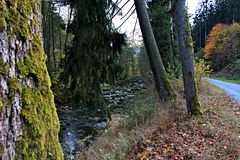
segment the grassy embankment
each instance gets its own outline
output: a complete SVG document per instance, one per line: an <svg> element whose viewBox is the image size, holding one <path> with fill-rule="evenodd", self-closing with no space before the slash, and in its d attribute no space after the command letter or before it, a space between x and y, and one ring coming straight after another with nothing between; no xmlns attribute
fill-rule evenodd
<svg viewBox="0 0 240 160"><path fill-rule="evenodd" d="M226 78L224 77L212 77L215 79L224 81L232 83L240 84L240 78L239 80Z"/></svg>
<svg viewBox="0 0 240 160"><path fill-rule="evenodd" d="M204 82L199 89L201 102L204 109L204 115L197 117L190 117L186 112L185 107L185 103L183 99L183 91L182 84L178 83L175 87L178 92L178 96L176 101L163 104L159 104L156 102L156 98L152 92L148 92L143 95L139 95L136 99L133 105L135 109L131 110L129 116L125 116L117 115L113 116L114 122L110 128L100 134L96 141L87 149L83 153L79 153L78 158L81 159L90 159L100 160L107 159L111 160L116 159L139 159L143 158L156 159L197 159L201 160L210 159L236 159L240 158L240 110L234 102L219 89Z"/></svg>

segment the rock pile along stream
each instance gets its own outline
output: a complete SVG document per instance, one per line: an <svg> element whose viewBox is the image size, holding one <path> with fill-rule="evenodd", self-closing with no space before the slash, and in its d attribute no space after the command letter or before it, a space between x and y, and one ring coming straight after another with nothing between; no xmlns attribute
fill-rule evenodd
<svg viewBox="0 0 240 160"><path fill-rule="evenodd" d="M107 128L108 122L105 121L98 117L98 112L100 112L100 109L95 109L96 112L90 111L86 108L76 108L68 106L63 106L58 109L58 113L61 125L60 135L60 139L63 151L65 155L65 160L74 159L74 154L81 151L85 147L93 141L98 131ZM103 92L104 98L106 99L107 105L109 109L112 114L124 114L130 109L128 103L131 103L136 95L137 94L142 93L145 88L144 81L142 80L130 80L128 81L120 82L116 85L109 89L105 89Z"/></svg>

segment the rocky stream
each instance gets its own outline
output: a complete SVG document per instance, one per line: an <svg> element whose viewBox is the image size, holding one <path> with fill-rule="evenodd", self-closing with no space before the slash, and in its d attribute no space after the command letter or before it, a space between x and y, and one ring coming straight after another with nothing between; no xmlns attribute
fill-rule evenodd
<svg viewBox="0 0 240 160"><path fill-rule="evenodd" d="M61 125L60 136L60 140L65 157L66 160L70 160L74 159L74 155L78 152L80 152L92 142L94 141L94 137L96 136L98 132L108 127L109 122L100 119L97 113L101 111L97 108L94 112L90 111L86 108L76 108L67 106L63 106L58 109L58 113ZM112 87L103 91L104 98L106 99L107 103L109 109L112 114L122 114L126 113L129 109L127 104L134 100L134 96L137 94L142 93L145 88L144 81L139 79L137 80L131 80L120 83Z"/></svg>

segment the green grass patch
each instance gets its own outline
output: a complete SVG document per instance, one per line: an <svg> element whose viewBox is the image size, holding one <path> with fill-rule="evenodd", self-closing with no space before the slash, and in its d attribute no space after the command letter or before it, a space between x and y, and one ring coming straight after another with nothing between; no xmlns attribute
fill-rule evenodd
<svg viewBox="0 0 240 160"><path fill-rule="evenodd" d="M240 79L238 80L234 79L230 79L223 77L213 77L214 79L221 80L227 82L238 84L240 84Z"/></svg>
<svg viewBox="0 0 240 160"><path fill-rule="evenodd" d="M128 114L120 115L121 114L116 115L112 115L112 122L110 122L110 127L106 130L99 134L95 141L84 151L76 155L76 159L89 159L89 160L93 159L114 160L126 156L130 146L135 143L143 137L142 128L141 126L153 115L156 108L157 99L157 95L152 91L146 91L146 93L136 95L132 103L125 104L129 107Z"/></svg>

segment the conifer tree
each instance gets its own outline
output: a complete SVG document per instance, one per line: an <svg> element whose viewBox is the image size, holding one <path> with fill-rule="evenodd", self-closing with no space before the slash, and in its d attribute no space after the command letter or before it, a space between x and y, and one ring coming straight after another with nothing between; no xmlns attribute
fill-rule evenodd
<svg viewBox="0 0 240 160"><path fill-rule="evenodd" d="M125 43L125 39L123 34L119 34L112 26L111 20L107 14L107 9L109 9L112 1L101 0L97 1L93 0L83 0L81 1L68 1L74 8L76 12L73 22L70 29L74 36L73 44L69 51L66 53L65 64L63 74L63 79L66 84L70 84L70 88L74 91L74 95L75 99L82 104L93 107L99 107L103 106L103 102L100 85L103 83L111 83L115 81L118 76L118 74L121 70L118 59L121 52L122 47Z"/></svg>

